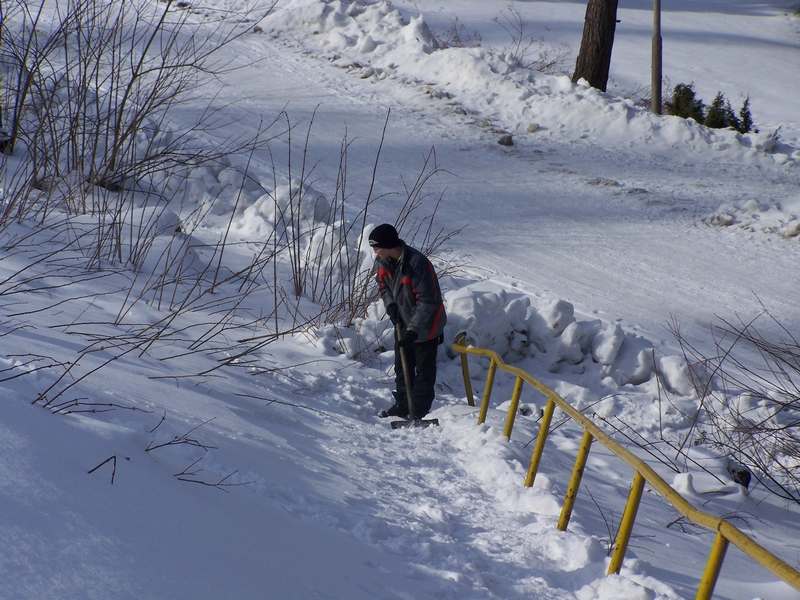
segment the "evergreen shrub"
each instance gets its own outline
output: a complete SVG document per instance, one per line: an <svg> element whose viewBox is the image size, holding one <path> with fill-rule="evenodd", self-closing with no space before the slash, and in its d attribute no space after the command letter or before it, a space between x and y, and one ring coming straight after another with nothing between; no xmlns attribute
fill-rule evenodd
<svg viewBox="0 0 800 600"><path fill-rule="evenodd" d="M664 103L667 114L692 119L699 123L711 128L731 128L741 133L746 133L755 129L750 109L749 96L745 98L737 116L729 102L720 91L708 107L696 95L692 84L677 84L673 90L670 99Z"/></svg>
<svg viewBox="0 0 800 600"><path fill-rule="evenodd" d="M703 123L705 119L705 106L701 100L696 98L692 84L677 84L673 90L671 99L666 101L664 104L668 114L685 118L691 118L699 123Z"/></svg>

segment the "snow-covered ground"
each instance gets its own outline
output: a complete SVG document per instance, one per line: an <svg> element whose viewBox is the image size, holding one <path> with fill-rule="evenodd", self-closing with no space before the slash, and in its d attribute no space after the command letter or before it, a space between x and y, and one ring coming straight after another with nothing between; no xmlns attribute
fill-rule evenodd
<svg viewBox="0 0 800 600"><path fill-rule="evenodd" d="M228 167L199 169L159 222L158 248L170 248L178 224L205 202L204 219L185 239L194 268L227 273L247 264L276 227L273 198L285 198L290 147L296 176L307 131L309 227L331 221L343 138L348 140L347 179L350 208L367 198L384 123L386 127L366 226L394 221L433 147L438 170L424 186L422 212L436 210L436 228L456 232L439 255L448 314L447 343L459 332L535 375L581 411L654 441L688 436L698 399L670 323L694 346L712 353L711 324L755 318L764 308L792 333L800 330L798 271L800 256L800 81L800 24L792 1L663 2L664 74L671 84L691 83L707 104L719 90L737 107L749 95L758 133L709 130L691 121L654 115L639 102L649 82L651 2L621 2L607 95L561 75L545 75L519 67L509 50L508 17L519 14L535 37L573 49L563 68L572 69L579 45L586 2L437 0L355 3L285 0L254 26L269 4L231 0L197 0L191 19L236 23L250 9L249 32L223 51L239 68L199 91L184 119L211 103L227 120L225 137L246 135L284 111L296 132L270 142L270 150L230 157ZM45 229L26 223L5 227L0 258L0 540L0 598L441 598L626 600L693 598L714 536L689 524L647 487L621 575L605 577L609 551L632 479L631 470L595 443L567 533L555 528L582 431L567 423L552 432L534 489L522 487L544 398L526 387L511 441L502 434L514 380L498 374L487 424L476 426L477 409L466 404L460 362L446 346L441 348L435 428L394 431L375 414L391 402L393 353L381 307L374 304L349 327L315 322L220 367L248 336L269 336L275 295L268 278L243 278L254 290L235 310L221 296L241 285L238 279L201 298L147 346L142 331L168 317L176 299L142 291L164 268L152 255L136 276L127 269L85 269L80 245L59 247L57 213ZM643 457L696 507L727 518L793 567L800 565L799 509L755 484L748 489L731 482L726 456L700 443L689 452L696 464ZM728 599L800 599L798 593L730 547L714 597ZM472 386L481 394L488 365L471 358ZM448 31L456 25L463 40L480 35L481 47L454 47ZM350 238L352 255L369 265L370 250L359 244L360 225ZM2 187L8 191L18 155L7 159ZM230 226L229 247L221 258L212 248ZM92 219L75 218L69 232L91 231ZM304 297L295 315L315 314L311 297ZM246 164L257 186L248 187L236 170Z"/></svg>

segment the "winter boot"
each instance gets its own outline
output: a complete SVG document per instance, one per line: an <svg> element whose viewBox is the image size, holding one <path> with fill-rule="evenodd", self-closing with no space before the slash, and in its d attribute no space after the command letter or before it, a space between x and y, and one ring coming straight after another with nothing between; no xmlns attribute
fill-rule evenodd
<svg viewBox="0 0 800 600"><path fill-rule="evenodd" d="M393 394L395 398L395 404L388 409L382 410L377 414L379 418L393 417L408 418L408 404L405 400L401 402L401 399L398 393L393 391Z"/></svg>
<svg viewBox="0 0 800 600"><path fill-rule="evenodd" d="M379 418L393 417L408 418L408 409L407 405L394 404L393 406L386 410L381 410L378 414Z"/></svg>

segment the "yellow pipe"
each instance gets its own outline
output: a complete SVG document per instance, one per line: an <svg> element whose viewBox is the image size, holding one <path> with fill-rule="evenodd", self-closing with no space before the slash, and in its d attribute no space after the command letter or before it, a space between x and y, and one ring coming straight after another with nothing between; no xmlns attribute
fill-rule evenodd
<svg viewBox="0 0 800 600"><path fill-rule="evenodd" d="M556 528L561 531L566 531L578 492L583 472L586 464L593 439L592 433L585 429L578 453L560 517Z"/></svg>
<svg viewBox="0 0 800 600"><path fill-rule="evenodd" d="M645 482L644 477L637 471L635 474L626 505L617 535L612 556L607 573L609 575L613 573L619 574L623 562L642 495Z"/></svg>
<svg viewBox="0 0 800 600"><path fill-rule="evenodd" d="M468 405L474 407L475 405L472 386L471 381L469 375L467 358L466 354L462 354L461 357L462 369L462 373L464 378L466 395L467 399Z"/></svg>
<svg viewBox="0 0 800 600"><path fill-rule="evenodd" d="M526 487L532 487L536 476L543 452L555 407L555 401L551 398L549 398L542 416L539 432L524 485Z"/></svg>
<svg viewBox="0 0 800 600"><path fill-rule="evenodd" d="M491 358L495 366L503 371L520 376L528 383L548 397L548 405L545 410L537 444L525 482L526 487L532 486L537 470L553 410L557 406L612 452L638 472L654 490L660 494L680 513L692 523L710 530L720 532L726 540L734 545L755 562L760 565L795 589L800 591L800 572L761 546L728 522L698 509L693 506L658 475L652 468L626 448L621 445L547 386L520 369L505 364L497 353L484 349L466 346L461 343L454 342L452 347L456 352Z"/></svg>
<svg viewBox="0 0 800 600"><path fill-rule="evenodd" d="M510 440L515 418L518 408L522 388L524 381L522 377L518 375L516 382L508 412L504 434L505 437Z"/></svg>
<svg viewBox="0 0 800 600"><path fill-rule="evenodd" d="M461 363L463 380L464 380L467 401L469 406L474 407L475 405L473 392L470 375L469 376L468 358L466 353L460 352ZM453 343L453 349L457 351L460 350L455 346L464 346L466 339L466 334L462 332L457 335Z"/></svg>
<svg viewBox="0 0 800 600"><path fill-rule="evenodd" d="M696 600L710 600L712 596L715 585L718 578L727 549L729 543L721 531L718 531L715 538L698 591L696 596Z"/></svg>
<svg viewBox="0 0 800 600"><path fill-rule="evenodd" d="M494 357L492 357L489 368L481 407L477 424L480 425L484 423L487 415L496 369L498 364Z"/></svg>
<svg viewBox="0 0 800 600"><path fill-rule="evenodd" d="M763 567L796 589L800 591L800 573L783 561L770 553L726 520L721 520L717 528L728 541Z"/></svg>

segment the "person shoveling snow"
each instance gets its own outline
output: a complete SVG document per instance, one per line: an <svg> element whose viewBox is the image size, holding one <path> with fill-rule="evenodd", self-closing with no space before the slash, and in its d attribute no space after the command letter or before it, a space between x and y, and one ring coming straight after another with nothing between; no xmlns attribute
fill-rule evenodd
<svg viewBox="0 0 800 600"><path fill-rule="evenodd" d="M401 241L396 230L391 224L381 224L369 234L369 244L376 254L377 278L380 294L387 312L395 328L395 403L387 410L380 411L379 417L397 416L415 424L430 412L435 393L434 388L437 370L436 361L438 347L443 341L443 332L447 319L437 275L431 262L420 252Z"/></svg>

